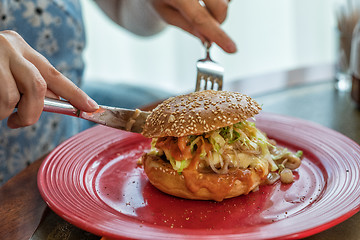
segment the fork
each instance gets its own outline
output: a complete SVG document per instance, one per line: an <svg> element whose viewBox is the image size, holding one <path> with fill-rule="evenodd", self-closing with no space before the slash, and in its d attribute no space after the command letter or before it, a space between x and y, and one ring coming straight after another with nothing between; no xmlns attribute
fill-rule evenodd
<svg viewBox="0 0 360 240"><path fill-rule="evenodd" d="M215 90L222 90L223 81L224 69L224 68L210 58L210 47L211 45L207 42L205 42L204 45L206 49L206 57L203 59L198 60L196 65L197 69L197 78L195 91L207 90L210 86L210 89ZM213 88L218 87L215 89Z"/></svg>

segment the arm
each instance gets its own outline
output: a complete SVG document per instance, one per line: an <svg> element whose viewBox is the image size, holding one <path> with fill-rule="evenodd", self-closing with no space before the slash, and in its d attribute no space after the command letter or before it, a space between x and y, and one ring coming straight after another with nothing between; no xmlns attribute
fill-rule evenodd
<svg viewBox="0 0 360 240"><path fill-rule="evenodd" d="M141 36L150 36L155 34L161 31L165 28L166 24L160 17L152 7L149 0L94 0L104 12L115 22L129 31Z"/></svg>
<svg viewBox="0 0 360 240"><path fill-rule="evenodd" d="M152 35L162 30L165 26L165 22L178 27L197 37L202 41L214 42L218 45L225 51L231 53L236 52L236 46L232 39L222 29L220 25L226 19L229 0L203 0L199 2L199 0L95 0L108 16L120 25L133 32L139 35Z"/></svg>

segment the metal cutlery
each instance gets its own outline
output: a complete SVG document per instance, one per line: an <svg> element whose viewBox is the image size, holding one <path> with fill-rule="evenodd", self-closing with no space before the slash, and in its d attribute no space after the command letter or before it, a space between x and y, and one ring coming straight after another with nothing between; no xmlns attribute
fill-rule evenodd
<svg viewBox="0 0 360 240"><path fill-rule="evenodd" d="M212 60L210 56L210 43L206 42L205 41L204 45L206 49L206 57L203 59L198 60L196 65L197 71L197 75L196 86L195 91L208 90L208 89L217 90L222 90L224 70L224 68L220 65Z"/></svg>
<svg viewBox="0 0 360 240"><path fill-rule="evenodd" d="M120 108L105 106L99 106L98 110L94 112L86 112L78 110L67 101L53 99L49 98L45 98L44 103L44 107L43 111L56 113L68 115L84 119L100 124L119 129L123 130L137 133L141 133L147 117L151 113L136 109L136 110Z"/></svg>

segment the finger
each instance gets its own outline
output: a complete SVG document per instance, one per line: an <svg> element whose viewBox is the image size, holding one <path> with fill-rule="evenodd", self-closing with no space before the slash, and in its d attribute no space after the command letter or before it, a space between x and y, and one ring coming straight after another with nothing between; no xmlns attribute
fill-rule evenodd
<svg viewBox="0 0 360 240"><path fill-rule="evenodd" d="M26 54L25 57L36 66L47 83L48 88L56 95L60 96L70 102L74 106L80 110L88 112L96 111L99 107L97 103L92 99L76 85L52 66L46 58L39 53L34 51L30 54Z"/></svg>
<svg viewBox="0 0 360 240"><path fill-rule="evenodd" d="M53 99L58 99L59 101L60 97L60 96L57 95L51 91L52 90L47 89L45 96Z"/></svg>
<svg viewBox="0 0 360 240"><path fill-rule="evenodd" d="M218 21L213 18L206 8L203 7L199 4L191 4L190 5L191 1L178 1L174 6L180 13L190 24L193 29L192 32L197 32L206 38L208 42L214 42L225 51L229 53L233 53L236 52L236 45L228 35L222 30ZM194 1L198 0L191 0Z"/></svg>
<svg viewBox="0 0 360 240"><path fill-rule="evenodd" d="M29 106L31 106L32 105L28 103L32 100L29 95L23 95L17 105L17 111L13 113L9 116L7 124L9 128L17 128L29 126L34 124L37 122L41 114L40 112L40 115L38 115L30 110Z"/></svg>
<svg viewBox="0 0 360 240"><path fill-rule="evenodd" d="M172 7L168 5L162 4L157 4L159 5L154 5L154 6L159 14L160 14L164 21L166 21L168 24L176 26L180 28L201 39L203 43L206 39L198 32L192 26L180 13L179 11Z"/></svg>
<svg viewBox="0 0 360 240"><path fill-rule="evenodd" d="M9 116L8 123L9 128L15 128L28 126L33 124L37 122L42 112L43 108L43 103L47 88L46 82L43 78L40 73L33 64L29 62L25 59L20 57L10 59L10 69L15 79L18 90L21 94L20 100L17 106L17 111Z"/></svg>
<svg viewBox="0 0 360 240"><path fill-rule="evenodd" d="M20 94L18 90L14 79L9 69L3 65L1 65L0 70L0 80L1 84L0 91L0 120L7 118L13 111L20 98Z"/></svg>
<svg viewBox="0 0 360 240"><path fill-rule="evenodd" d="M210 13L220 24L224 22L226 18L227 14L229 0L203 0L207 9Z"/></svg>
<svg viewBox="0 0 360 240"><path fill-rule="evenodd" d="M98 109L98 105L85 93L80 89L72 82L59 72L51 65L47 59L28 45L24 39L20 35L13 31L3 31L4 35L4 38L9 39L17 45L17 50L30 62L40 71L40 73L47 83L49 89L56 95L60 96L70 101L70 103L80 110L91 112Z"/></svg>
<svg viewBox="0 0 360 240"><path fill-rule="evenodd" d="M11 44L8 40L6 36L4 36L1 31L0 36L0 57L1 55L0 62L0 119L3 119L9 116L13 111L16 105L20 98L20 94L16 85L15 79L13 77L10 68L10 64L9 60L11 55L15 52Z"/></svg>

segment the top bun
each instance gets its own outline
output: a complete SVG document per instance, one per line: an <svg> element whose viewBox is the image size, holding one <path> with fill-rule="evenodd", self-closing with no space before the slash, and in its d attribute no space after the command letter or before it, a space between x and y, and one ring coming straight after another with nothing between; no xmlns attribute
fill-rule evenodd
<svg viewBox="0 0 360 240"><path fill-rule="evenodd" d="M205 91L195 92L188 94L169 98L157 106L147 118L142 134L146 137L152 138L157 137L163 137L168 136L181 137L189 135L198 135L240 122L252 117L260 112L261 108L257 102L248 96L237 92L206 90Z"/></svg>

